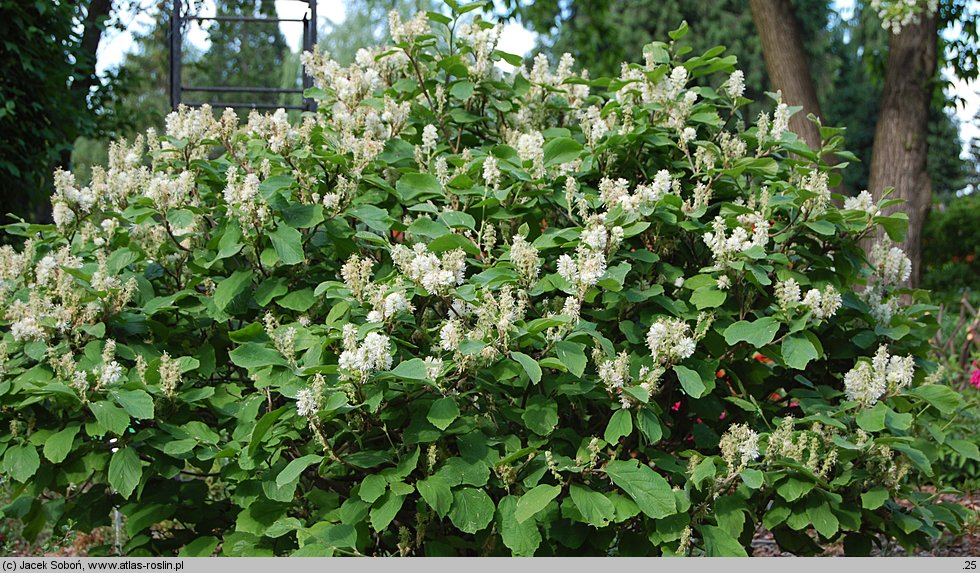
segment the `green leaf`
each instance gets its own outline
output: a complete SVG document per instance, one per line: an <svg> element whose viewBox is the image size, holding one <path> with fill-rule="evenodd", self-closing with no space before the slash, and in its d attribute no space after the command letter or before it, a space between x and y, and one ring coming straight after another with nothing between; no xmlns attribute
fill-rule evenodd
<svg viewBox="0 0 980 573"><path fill-rule="evenodd" d="M696 466L691 474L691 482L699 491L704 480L712 479L713 480L716 474L716 467L714 459L709 457L704 459Z"/></svg>
<svg viewBox="0 0 980 573"><path fill-rule="evenodd" d="M474 534L486 528L490 523L495 513L495 507L493 501L483 490L468 487L453 491L453 505L448 517L458 529L466 533Z"/></svg>
<svg viewBox="0 0 980 573"><path fill-rule="evenodd" d="M947 386L939 384L928 384L913 389L907 392L924 400L943 414L947 415L954 412L962 406L963 400L959 394Z"/></svg>
<svg viewBox="0 0 980 573"><path fill-rule="evenodd" d="M329 524L326 522L320 522L309 529L316 540L328 547L339 548L352 548L356 547L357 533L353 525L347 523ZM308 547L318 545L312 542L304 547Z"/></svg>
<svg viewBox="0 0 980 573"><path fill-rule="evenodd" d="M211 557L220 542L216 537L210 536L206 536L195 539L179 550L178 557Z"/></svg>
<svg viewBox="0 0 980 573"><path fill-rule="evenodd" d="M22 445L9 447L4 454L3 463L3 471L12 478L17 481L23 483L34 476L40 465L40 460L36 448L32 445L26 444Z"/></svg>
<svg viewBox="0 0 980 573"><path fill-rule="evenodd" d="M396 192L403 202L410 203L415 203L420 201L424 197L438 197L442 195L442 188L438 181L433 175L426 173L408 173L403 175L396 183Z"/></svg>
<svg viewBox="0 0 980 573"><path fill-rule="evenodd" d="M241 270L235 272L230 276L221 281L216 287L212 299L216 307L220 310L224 311L241 295L251 286L253 275L251 270Z"/></svg>
<svg viewBox="0 0 980 573"><path fill-rule="evenodd" d="M671 39L676 41L681 39L686 36L689 30L688 25L686 21L682 21L678 28L674 30L668 32L668 35Z"/></svg>
<svg viewBox="0 0 980 573"><path fill-rule="evenodd" d="M472 230L476 230L476 226L475 219L470 215L464 212L454 211L444 211L439 214L439 220L449 227L458 228L463 228Z"/></svg>
<svg viewBox="0 0 980 573"><path fill-rule="evenodd" d="M636 424L641 433L649 440L650 444L656 444L663 438L663 429L656 414L647 408L642 408L637 411Z"/></svg>
<svg viewBox="0 0 980 573"><path fill-rule="evenodd" d="M408 360L404 360L398 364L395 368L390 371L390 375L400 379L421 381L428 379L427 369L424 360L417 358L413 358Z"/></svg>
<svg viewBox="0 0 980 573"><path fill-rule="evenodd" d="M361 205L347 210L347 213L361 220L370 228L379 232L386 233L390 228L393 222L386 211L373 205Z"/></svg>
<svg viewBox="0 0 980 573"><path fill-rule="evenodd" d="M283 218L287 225L297 229L313 227L324 221L323 206L319 204L294 203L283 211Z"/></svg>
<svg viewBox="0 0 980 573"><path fill-rule="evenodd" d="M384 531L395 517L402 506L406 496L402 495L396 495L392 492L388 492L384 497L380 505L375 505L370 512L370 520L372 528L378 532Z"/></svg>
<svg viewBox="0 0 980 573"><path fill-rule="evenodd" d="M308 288L292 292L278 299L276 302L280 307L299 312L305 312L311 308L315 303L315 298L312 289Z"/></svg>
<svg viewBox="0 0 980 573"><path fill-rule="evenodd" d="M785 338L782 343L781 348L783 359L785 363L788 367L793 369L804 370L810 361L816 359L819 355L816 348L806 335L795 334Z"/></svg>
<svg viewBox="0 0 980 573"><path fill-rule="evenodd" d="M542 377L542 370L536 361L531 357L523 353L514 351L515 352L511 352L511 357L518 362L522 366L532 382L536 384L540 382Z"/></svg>
<svg viewBox="0 0 980 573"><path fill-rule="evenodd" d="M428 421L441 430L446 430L459 415L460 411L454 398L450 397L444 397L434 402L430 408L427 417Z"/></svg>
<svg viewBox="0 0 980 573"><path fill-rule="evenodd" d="M474 93L474 83L465 80L454 83L450 90L450 94L451 96L460 100L466 100Z"/></svg>
<svg viewBox="0 0 980 573"><path fill-rule="evenodd" d="M976 461L980 461L980 450L975 443L960 439L950 439L945 443L962 456Z"/></svg>
<svg viewBox="0 0 980 573"><path fill-rule="evenodd" d="M461 249L467 253L474 256L479 256L480 250L472 240L458 233L449 233L431 241L427 245L430 252L435 253L451 251L457 249Z"/></svg>
<svg viewBox="0 0 980 573"><path fill-rule="evenodd" d="M856 415L855 420L860 428L868 432L877 432L885 429L885 418L889 409L883 403L879 402L872 408L862 410Z"/></svg>
<svg viewBox="0 0 980 573"><path fill-rule="evenodd" d="M274 277L262 281L256 289L254 299L261 307L265 307L274 299L288 293L288 281L283 277ZM253 323L258 327L258 331L264 333L261 323Z"/></svg>
<svg viewBox="0 0 980 573"><path fill-rule="evenodd" d="M707 389L702 379L700 374L696 371L681 365L677 365L672 367L682 387L687 394L694 398L700 398L706 394Z"/></svg>
<svg viewBox="0 0 980 573"><path fill-rule="evenodd" d="M252 431L247 452L249 457L254 457L258 450L265 436L275 423L287 410L287 406L283 406L273 411L265 413L262 417L256 424Z"/></svg>
<svg viewBox="0 0 980 573"><path fill-rule="evenodd" d="M808 221L804 223L807 227L819 234L827 236L835 235L836 230L836 226L831 222L824 220L818 221Z"/></svg>
<svg viewBox="0 0 980 573"><path fill-rule="evenodd" d="M521 496L517 503L514 515L515 519L519 522L523 522L531 518L546 507L549 503L559 495L562 487L543 484L535 487Z"/></svg>
<svg viewBox="0 0 980 573"><path fill-rule="evenodd" d="M764 317L751 322L742 320L732 324L724 332L724 337L727 344L732 345L742 342L747 342L757 348L760 348L772 342L780 325L773 317Z"/></svg>
<svg viewBox="0 0 980 573"><path fill-rule="evenodd" d="M746 557L747 554L744 547L724 529L718 526L702 525L700 529L705 546L705 555L712 557Z"/></svg>
<svg viewBox="0 0 980 573"><path fill-rule="evenodd" d="M583 148L582 144L569 137L558 137L545 144L543 152L545 165L549 166L568 162L578 158Z"/></svg>
<svg viewBox="0 0 980 573"><path fill-rule="evenodd" d="M131 447L125 447L112 454L108 470L108 480L110 485L125 498L128 499L140 481L143 471L142 464L138 456Z"/></svg>
<svg viewBox="0 0 980 573"><path fill-rule="evenodd" d="M130 425L130 418L126 411L107 401L101 401L90 404L90 408L100 425L107 430L117 435L122 436Z"/></svg>
<svg viewBox="0 0 980 573"><path fill-rule="evenodd" d="M825 502L818 505L807 508L807 515L815 530L828 539L834 536L839 530L839 522L837 518L831 510L828 504Z"/></svg>
<svg viewBox="0 0 980 573"><path fill-rule="evenodd" d="M453 495L449 485L441 476L435 475L415 483L416 487L425 502L438 514L440 518L444 518L448 514L453 502Z"/></svg>
<svg viewBox="0 0 980 573"><path fill-rule="evenodd" d="M70 452L75 438L79 430L80 426L76 424L72 424L58 432L48 437L45 441L43 449L44 456L52 463L60 463L65 460L67 456Z"/></svg>
<svg viewBox="0 0 980 573"><path fill-rule="evenodd" d="M764 483L764 474L760 470L752 469L745 469L740 474L745 485L751 489L759 489Z"/></svg>
<svg viewBox="0 0 980 573"><path fill-rule="evenodd" d="M630 410L626 409L620 409L614 413L607 425L604 435L604 440L609 443L613 444L617 443L620 437L629 436L633 430L632 416Z"/></svg>
<svg viewBox="0 0 980 573"><path fill-rule="evenodd" d="M699 311L707 308L715 308L721 306L727 298L727 293L712 286L699 288L694 291L689 301L694 304Z"/></svg>
<svg viewBox="0 0 980 573"><path fill-rule="evenodd" d="M309 466L322 461L324 456L317 454L310 454L291 460L283 470L279 474L276 478L276 486L282 487L298 478Z"/></svg>
<svg viewBox="0 0 980 573"><path fill-rule="evenodd" d="M933 473L932 465L929 459L922 451L903 444L892 444L891 447L895 450L904 453L913 463L913 464L927 475L932 477Z"/></svg>
<svg viewBox="0 0 980 573"><path fill-rule="evenodd" d="M606 496L583 485L572 483L570 489L570 497L584 519L590 524L598 528L606 527L615 517L615 506Z"/></svg>
<svg viewBox="0 0 980 573"><path fill-rule="evenodd" d="M613 482L622 489L635 501L642 512L651 518L660 519L677 513L675 498L672 490L667 480L646 465L640 465L638 461L634 459L627 461L611 460L606 466L606 472Z"/></svg>
<svg viewBox="0 0 980 573"><path fill-rule="evenodd" d="M777 493L784 499L788 501L794 501L799 499L812 490L814 486L813 482L797 478L792 476L788 478L777 487Z"/></svg>
<svg viewBox="0 0 980 573"><path fill-rule="evenodd" d="M250 342L240 345L229 353L229 357L234 364L248 370L255 370L266 366L275 365L287 366L288 364L281 354L277 351L257 343Z"/></svg>
<svg viewBox="0 0 980 573"><path fill-rule="evenodd" d="M143 390L113 390L111 393L117 403L123 407L128 414L134 418L141 419L154 419L154 403L152 398L148 393Z"/></svg>
<svg viewBox="0 0 980 573"><path fill-rule="evenodd" d="M879 486L861 494L862 506L864 509L871 510L875 510L879 508L891 497L889 491L883 487Z"/></svg>
<svg viewBox="0 0 980 573"><path fill-rule="evenodd" d="M586 367L587 361L584 344L571 342L562 340L556 343L555 348L556 354L561 363L565 365L569 372L578 377L582 376Z"/></svg>
<svg viewBox="0 0 980 573"><path fill-rule="evenodd" d="M531 519L523 521L518 521L515 516L518 500L515 496L505 496L498 505L497 516L498 527L504 545L511 550L513 556L533 556L540 544L542 539L536 523Z"/></svg>
<svg viewBox="0 0 980 573"><path fill-rule="evenodd" d="M522 415L522 419L528 428L535 433L542 436L546 436L550 434L558 424L559 419L557 409L557 403L541 395L535 395L530 398Z"/></svg>
<svg viewBox="0 0 980 573"><path fill-rule="evenodd" d="M301 233L297 230L287 225L278 225L276 230L268 235L280 260L285 265L292 265L304 262L305 258L303 247L303 238Z"/></svg>
<svg viewBox="0 0 980 573"><path fill-rule="evenodd" d="M413 222L408 228L408 232L414 235L434 239L452 233L448 227L441 223L425 217L420 217Z"/></svg>

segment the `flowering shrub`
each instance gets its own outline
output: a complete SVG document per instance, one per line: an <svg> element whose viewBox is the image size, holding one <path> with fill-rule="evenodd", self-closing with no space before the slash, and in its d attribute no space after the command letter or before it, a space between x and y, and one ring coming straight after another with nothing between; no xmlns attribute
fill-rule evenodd
<svg viewBox="0 0 980 573"><path fill-rule="evenodd" d="M969 512L920 491L944 451L977 457L976 444L943 434L966 406L925 357L935 324L926 294L901 289L910 264L899 250L883 243L866 259L857 242L881 225L897 239L906 221L863 194L839 208L830 190L839 176L819 158L838 151L839 130L821 128L826 146L811 151L786 129L793 110L777 97L774 113L745 119L742 75L720 48L682 61L673 44L653 43L618 78L592 80L566 56L553 70L542 55L529 68L505 75L495 64L520 60L495 49L500 28L462 15L470 9L450 3L454 17L424 13L406 23L391 15L393 46L362 51L347 69L317 51L304 56L321 109L294 125L283 114L253 115L241 126L235 114L181 108L168 118L166 133L116 144L88 187L59 172L53 225L15 224L6 230L24 244L0 249L0 295L4 300L0 403L9 432L1 438L2 468L15 497L3 514L23 520L28 534L70 520L85 529L108 523L115 507L124 517L127 554L743 555L756 529L768 528L785 551L808 554L842 538L848 553L868 553L874 541L890 537L910 547L962 526Z"/></svg>

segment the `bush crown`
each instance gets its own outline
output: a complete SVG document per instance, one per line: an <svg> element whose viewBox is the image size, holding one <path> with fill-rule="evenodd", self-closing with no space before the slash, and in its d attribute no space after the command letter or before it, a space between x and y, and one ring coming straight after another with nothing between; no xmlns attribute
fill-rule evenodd
<svg viewBox="0 0 980 573"><path fill-rule="evenodd" d="M936 327L929 304L902 304L901 294L923 301L924 293L902 290L909 259L887 243L875 248L868 263L858 242L879 227L899 239L906 218L879 214L888 203L863 194L839 207L831 190L839 175L820 158L840 151L840 130L821 127L825 148L811 151L786 129L793 110L778 98L772 115L741 117L743 78L721 48L688 59L673 43L651 43L619 78L591 80L566 57L552 70L544 56L508 75L497 64L521 61L495 49L500 30L451 2L452 17L434 13L390 22L395 45L364 51L345 69L317 50L304 56L321 110L290 124L285 113L251 114L243 126L234 113L182 108L167 119L166 133L114 144L109 161L85 188L61 172L53 202L55 225L15 224L7 232L26 239L21 249L0 249L0 294L5 302L0 402L11 431L1 439L3 473L14 483L14 501L3 513L23 520L30 535L48 523L98 527L116 506L126 518L126 554L496 554L742 555L758 525L772 530L783 549L804 554L843 537L849 552L866 553L875 534L912 546L964 523L965 511L916 490L943 449L977 455L974 443L943 439L963 400L935 376L925 354Z"/></svg>

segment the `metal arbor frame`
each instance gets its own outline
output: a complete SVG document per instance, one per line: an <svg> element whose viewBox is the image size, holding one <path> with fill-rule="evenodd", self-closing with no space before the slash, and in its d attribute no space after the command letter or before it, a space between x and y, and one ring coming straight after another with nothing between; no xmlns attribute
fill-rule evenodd
<svg viewBox="0 0 980 573"><path fill-rule="evenodd" d="M312 111L316 110L316 102L311 98L304 98L302 105L283 105L264 103L193 101L187 102L183 101L183 92L228 93L302 93L313 85L312 78L303 70L303 88L285 88L238 86L184 86L181 79L182 64L183 24L187 21L224 21L275 24L282 22L295 22L303 24L303 51L311 51L317 42L317 21L316 8L317 0L296 0L308 4L308 10L302 19L261 18L256 17L216 16L212 17L190 16L182 14L182 0L173 0L173 6L170 18L170 100L172 109L176 110L181 104L193 107L198 107L206 104L218 108L230 107L235 108L274 109L282 108Z"/></svg>

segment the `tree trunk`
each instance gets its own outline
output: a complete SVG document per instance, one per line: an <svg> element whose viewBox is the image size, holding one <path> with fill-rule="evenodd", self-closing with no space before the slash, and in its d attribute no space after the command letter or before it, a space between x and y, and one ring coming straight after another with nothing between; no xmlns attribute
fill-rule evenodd
<svg viewBox="0 0 980 573"><path fill-rule="evenodd" d="M899 33L890 35L886 75L874 140L870 170L869 189L879 199L885 187L895 187L895 192L891 197L904 199L906 203L890 209L891 213L901 208L909 217L909 232L902 245L912 262L911 286L915 287L919 285L921 262L921 235L924 222L931 204L931 183L926 169L927 157L927 120L937 63L937 21L935 15L923 15L917 24L905 26Z"/></svg>
<svg viewBox="0 0 980 573"><path fill-rule="evenodd" d="M83 27L82 37L78 49L75 54L76 62L75 76L70 88L77 106L87 107L86 100L91 89L98 80L96 70L97 52L103 33L106 19L109 15L112 7L112 0L91 0L84 18L81 23ZM69 146L61 151L60 156L61 167L66 170L70 169L71 146L75 142L68 142Z"/></svg>
<svg viewBox="0 0 980 573"><path fill-rule="evenodd" d="M782 92L783 100L789 106L802 106L803 110L790 118L790 129L801 137L811 148L820 149L820 136L818 127L805 118L811 113L818 117L822 117L804 46L801 29L789 0L749 0L752 16L760 37L768 75L774 87Z"/></svg>

